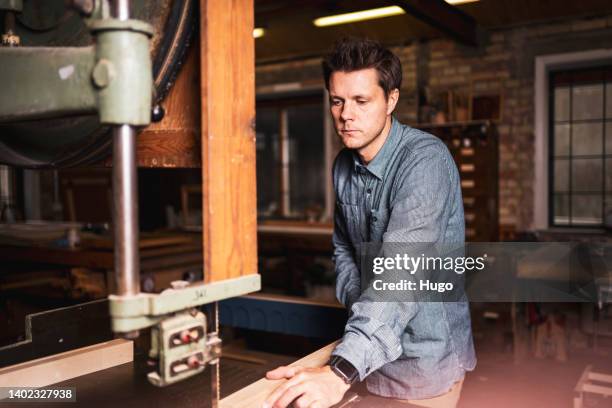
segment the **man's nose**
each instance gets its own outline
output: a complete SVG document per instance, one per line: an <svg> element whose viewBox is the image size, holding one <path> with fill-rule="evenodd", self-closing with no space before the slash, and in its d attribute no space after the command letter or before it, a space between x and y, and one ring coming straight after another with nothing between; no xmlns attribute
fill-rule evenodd
<svg viewBox="0 0 612 408"><path fill-rule="evenodd" d="M352 120L354 115L353 114L353 109L351 104L349 103L345 103L342 108L341 113L341 118L343 121Z"/></svg>

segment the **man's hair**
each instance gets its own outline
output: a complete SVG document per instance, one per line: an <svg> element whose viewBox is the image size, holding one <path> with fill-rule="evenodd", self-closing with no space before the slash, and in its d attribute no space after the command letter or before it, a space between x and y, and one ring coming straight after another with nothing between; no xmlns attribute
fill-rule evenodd
<svg viewBox="0 0 612 408"><path fill-rule="evenodd" d="M379 42L367 39L348 37L337 41L331 53L324 58L322 65L325 83L326 88L329 90L329 81L332 73L339 71L344 72L349 72L371 68L375 68L378 74L379 84L384 91L386 98L393 89L400 89L402 78L402 72L401 63L398 57L389 50L382 46Z"/></svg>

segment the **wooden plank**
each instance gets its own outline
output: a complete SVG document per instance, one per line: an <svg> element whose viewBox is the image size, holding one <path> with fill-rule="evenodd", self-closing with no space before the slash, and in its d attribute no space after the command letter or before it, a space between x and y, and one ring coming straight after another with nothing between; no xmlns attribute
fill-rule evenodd
<svg viewBox="0 0 612 408"><path fill-rule="evenodd" d="M589 372L588 376L589 380L594 381L596 381L604 383L612 383L612 375L608 374L601 373L595 372Z"/></svg>
<svg viewBox="0 0 612 408"><path fill-rule="evenodd" d="M155 248L142 250L140 251L141 259L159 257L176 254L185 253L197 252L201 252L201 244L189 244L187 245L171 245L173 246Z"/></svg>
<svg viewBox="0 0 612 408"><path fill-rule="evenodd" d="M0 387L43 387L77 377L133 361L133 342L121 338L110 341L42 358L0 369Z"/></svg>
<svg viewBox="0 0 612 408"><path fill-rule="evenodd" d="M343 305L336 301L333 302L329 301L314 300L302 297L286 295L266 293L253 293L244 296L246 297L261 300L267 300L277 302L283 302L295 304L299 304L317 306L337 308L341 309L345 309L344 305Z"/></svg>
<svg viewBox="0 0 612 408"><path fill-rule="evenodd" d="M478 29L476 21L470 16L457 8L447 3L443 0L400 0L395 2L408 13L447 34L457 41L467 45L477 45L477 35Z"/></svg>
<svg viewBox="0 0 612 408"><path fill-rule="evenodd" d="M200 167L201 163L200 150L200 120L199 53L199 46L198 41L194 41L189 50L187 58L169 94L161 104L165 110L165 115L161 122L153 123L138 136L137 157L139 167L179 167L186 168Z"/></svg>
<svg viewBox="0 0 612 408"><path fill-rule="evenodd" d="M605 386L596 385L588 383L587 383L583 385L582 390L583 392L594 393L598 394L603 395L606 397L608 397L612 396L612 388Z"/></svg>
<svg viewBox="0 0 612 408"><path fill-rule="evenodd" d="M253 0L218 1L214 0L200 0L200 17L202 120L203 245L205 278L207 283L257 273L257 238L255 142L254 125L255 109L254 40L252 35L253 25Z"/></svg>
<svg viewBox="0 0 612 408"><path fill-rule="evenodd" d="M228 396L220 401L220 408L244 408L261 407L266 397L275 389L287 380L268 380L264 378ZM309 368L321 367L328 362L331 354L338 342L334 342L289 365L292 366L301 366Z"/></svg>

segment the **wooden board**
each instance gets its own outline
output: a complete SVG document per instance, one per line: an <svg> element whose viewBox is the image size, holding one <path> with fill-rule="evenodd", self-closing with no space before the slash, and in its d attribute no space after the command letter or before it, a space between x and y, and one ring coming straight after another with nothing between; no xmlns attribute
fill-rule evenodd
<svg viewBox="0 0 612 408"><path fill-rule="evenodd" d="M268 380L264 378L228 396L220 401L220 408L244 408L261 407L266 397L275 389L280 385L287 380ZM301 366L311 368L324 366L328 361L332 352L336 346L338 342L334 342L289 365L291 366Z"/></svg>
<svg viewBox="0 0 612 408"><path fill-rule="evenodd" d="M0 387L43 387L77 377L133 361L133 342L121 339L116 339L110 341L34 360L0 369Z"/></svg>
<svg viewBox="0 0 612 408"><path fill-rule="evenodd" d="M256 299L263 300L278 302L284 302L294 304L298 304L318 306L336 308L341 309L345 309L344 305L335 300L336 301L326 301L311 299L299 296L294 296L259 292L245 295L245 297Z"/></svg>
<svg viewBox="0 0 612 408"><path fill-rule="evenodd" d="M202 105L201 115L202 135L203 258L206 283L257 273L257 215L256 194L255 107L254 40L252 34L254 23L253 0L218 1L214 0L200 0L201 85Z"/></svg>

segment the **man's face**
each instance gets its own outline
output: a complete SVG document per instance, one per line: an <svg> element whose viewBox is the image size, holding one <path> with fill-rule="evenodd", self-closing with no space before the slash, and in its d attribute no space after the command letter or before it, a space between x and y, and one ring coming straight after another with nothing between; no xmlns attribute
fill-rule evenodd
<svg viewBox="0 0 612 408"><path fill-rule="evenodd" d="M397 89L392 92L389 98L385 97L384 91L379 84L377 71L373 68L349 72L336 71L332 73L329 82L329 88L331 112L336 130L346 148L361 150L364 149L381 134L394 107L397 100Z"/></svg>

